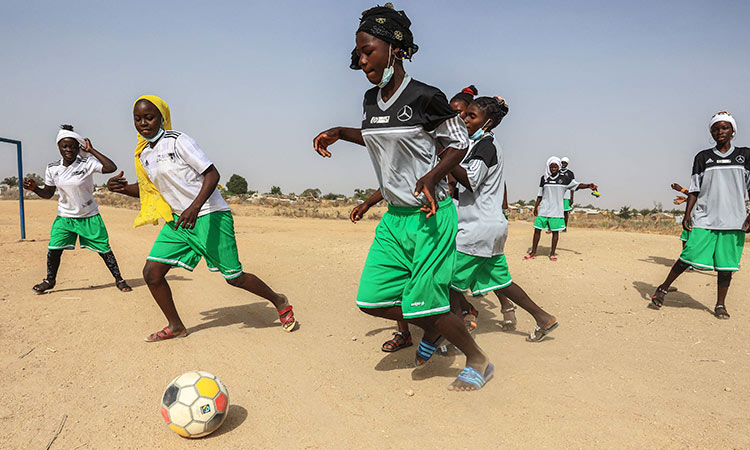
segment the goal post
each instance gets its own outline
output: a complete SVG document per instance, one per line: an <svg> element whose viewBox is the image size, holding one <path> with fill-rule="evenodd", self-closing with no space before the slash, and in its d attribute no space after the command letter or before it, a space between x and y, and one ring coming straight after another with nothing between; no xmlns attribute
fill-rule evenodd
<svg viewBox="0 0 750 450"><path fill-rule="evenodd" d="M17 149L17 160L18 180L19 202L20 221L21 239L26 240L25 223L24 201L23 182L22 152L22 141L0 137L0 142L15 144Z"/></svg>

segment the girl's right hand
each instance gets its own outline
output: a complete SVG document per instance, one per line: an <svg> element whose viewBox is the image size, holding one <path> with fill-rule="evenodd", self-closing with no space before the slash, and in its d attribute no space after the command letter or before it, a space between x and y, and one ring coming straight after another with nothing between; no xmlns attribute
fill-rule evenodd
<svg viewBox="0 0 750 450"><path fill-rule="evenodd" d="M25 178L23 182L23 187L28 190L33 191L37 188L37 184L34 180L29 178Z"/></svg>
<svg viewBox="0 0 750 450"><path fill-rule="evenodd" d="M357 223L358 221L362 219L365 214L369 209L368 203L362 203L353 209L350 214L350 219L353 223Z"/></svg>
<svg viewBox="0 0 750 450"><path fill-rule="evenodd" d="M533 213L535 217L538 216L538 207L535 207L533 211Z"/></svg>
<svg viewBox="0 0 750 450"><path fill-rule="evenodd" d="M682 187L680 184L676 183L672 183L670 187L674 190L680 192L681 192L683 188Z"/></svg>
<svg viewBox="0 0 750 450"><path fill-rule="evenodd" d="M109 191L119 193L124 193L125 188L128 184L126 180L123 175L125 174L122 170L120 173L110 178L107 183L107 187Z"/></svg>
<svg viewBox="0 0 750 450"><path fill-rule="evenodd" d="M313 146L316 152L323 157L331 157L331 153L327 149L330 145L336 142L340 137L340 127L335 127L328 130L324 131L320 133L314 138L313 142Z"/></svg>
<svg viewBox="0 0 750 450"><path fill-rule="evenodd" d="M685 215L682 222L683 229L687 231L691 231L692 229L691 217L689 215Z"/></svg>

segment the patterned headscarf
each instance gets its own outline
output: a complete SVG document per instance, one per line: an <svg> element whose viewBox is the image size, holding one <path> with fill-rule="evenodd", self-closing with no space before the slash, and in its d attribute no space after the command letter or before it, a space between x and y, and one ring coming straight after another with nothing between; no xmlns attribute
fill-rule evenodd
<svg viewBox="0 0 750 450"><path fill-rule="evenodd" d="M411 22L404 11L396 11L394 6L390 1L383 6L377 6L363 12L357 32L365 32L390 44L397 48L401 49L400 55L402 59L407 59L411 60L412 56L418 51L418 47L414 42L413 35L410 30ZM350 68L354 70L360 70L359 61L359 56L355 48L351 54L351 61Z"/></svg>

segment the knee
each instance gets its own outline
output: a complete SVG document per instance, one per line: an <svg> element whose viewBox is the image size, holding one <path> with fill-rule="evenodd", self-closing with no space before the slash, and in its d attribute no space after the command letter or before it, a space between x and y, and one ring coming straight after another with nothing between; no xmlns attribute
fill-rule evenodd
<svg viewBox="0 0 750 450"><path fill-rule="evenodd" d="M238 277L230 279L225 279L226 282L230 285L236 287L241 287L242 283L241 278L243 277L241 276Z"/></svg>
<svg viewBox="0 0 750 450"><path fill-rule="evenodd" d="M729 287L729 286L731 282L733 272L729 271L719 271L717 275L717 283L719 287Z"/></svg>
<svg viewBox="0 0 750 450"><path fill-rule="evenodd" d="M163 273L155 267L147 262L144 266L142 273L144 281L147 285L151 285L158 284L164 277L164 273Z"/></svg>
<svg viewBox="0 0 750 450"><path fill-rule="evenodd" d="M684 272L689 266L690 265L686 263L680 259L678 259L675 263L673 267L679 273ZM719 276L721 276L720 274L723 272L719 272Z"/></svg>

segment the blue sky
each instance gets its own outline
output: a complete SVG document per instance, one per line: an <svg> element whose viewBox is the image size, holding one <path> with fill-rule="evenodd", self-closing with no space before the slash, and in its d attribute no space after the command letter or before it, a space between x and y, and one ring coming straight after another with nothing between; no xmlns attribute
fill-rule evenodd
<svg viewBox="0 0 750 450"><path fill-rule="evenodd" d="M133 178L132 152L136 142L131 113L133 99L144 93L158 94L170 104L174 128L192 135L215 163L225 182L233 172L244 176L252 189L266 191L278 184L285 193L315 186L323 191L351 194L354 188L377 185L366 150L350 144L335 144L331 161L321 159L312 151L311 140L319 131L335 125L358 126L363 92L371 86L361 73L347 68L359 14L374 3L358 1L193 2L47 2L33 1L3 2L4 26L0 28L3 68L0 83L0 136L23 140L25 172L43 173L46 163L59 158L54 140L59 123L71 123ZM576 200L611 208L626 204L643 209L658 201L668 206L673 195L668 186L674 181L687 185L694 153L712 145L707 125L711 115L722 108L732 112L738 123L737 145L750 145L744 134L750 124L750 60L746 55L750 42L748 2L553 2L395 1L396 8L407 10L419 51L406 67L411 76L440 88L450 97L468 84L476 84L481 94L506 96L511 111L497 130L497 140L506 152L509 199L533 199L548 155L569 156L579 182L597 182L603 195L599 200L580 192ZM2 146L7 153L0 177L15 175L14 146Z"/></svg>

